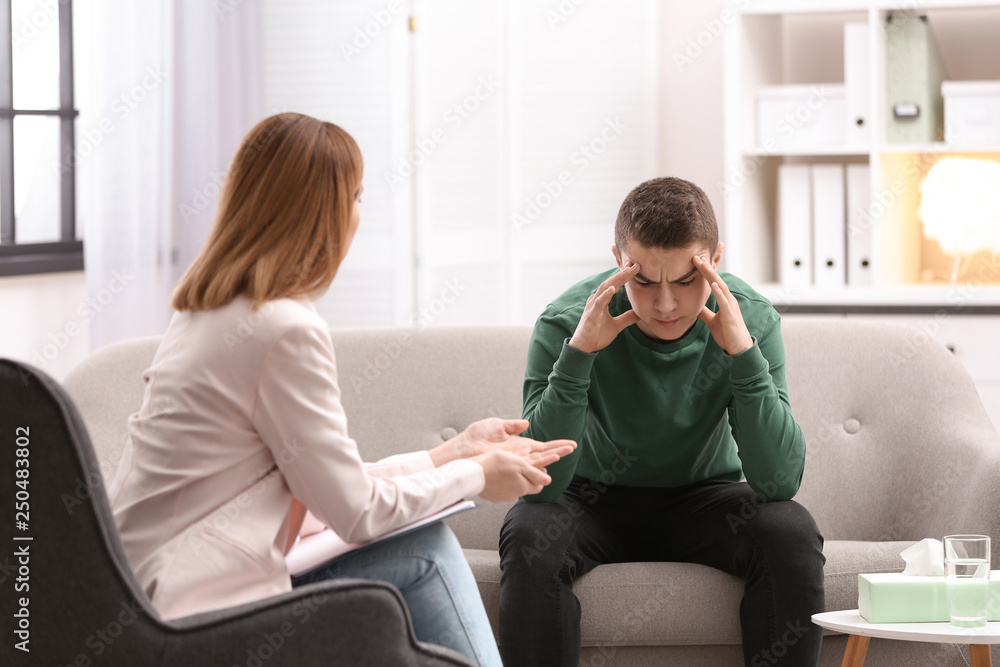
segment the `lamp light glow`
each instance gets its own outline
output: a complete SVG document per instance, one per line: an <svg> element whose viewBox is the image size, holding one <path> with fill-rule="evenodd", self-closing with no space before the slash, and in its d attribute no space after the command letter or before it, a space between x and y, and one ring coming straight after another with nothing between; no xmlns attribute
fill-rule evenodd
<svg viewBox="0 0 1000 667"><path fill-rule="evenodd" d="M917 215L923 221L925 237L939 242L944 251L957 257L985 250L1000 254L1000 164L994 161L961 157L945 157L932 166L921 185L922 200Z"/></svg>

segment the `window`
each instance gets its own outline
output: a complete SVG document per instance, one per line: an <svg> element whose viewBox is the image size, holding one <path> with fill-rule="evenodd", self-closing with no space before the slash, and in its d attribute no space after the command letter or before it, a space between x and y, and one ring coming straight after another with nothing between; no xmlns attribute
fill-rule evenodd
<svg viewBox="0 0 1000 667"><path fill-rule="evenodd" d="M74 107L72 36L72 0L0 0L0 276L83 270L83 242L77 239L75 219L75 119L79 112Z"/></svg>

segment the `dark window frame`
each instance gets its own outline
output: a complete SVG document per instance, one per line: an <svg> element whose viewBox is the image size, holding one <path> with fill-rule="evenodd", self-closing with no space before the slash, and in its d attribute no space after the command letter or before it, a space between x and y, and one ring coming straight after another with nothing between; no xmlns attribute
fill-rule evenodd
<svg viewBox="0 0 1000 667"><path fill-rule="evenodd" d="M47 110L15 109L13 105L13 45L12 0L0 0L0 276L7 276L84 270L83 242L76 239L75 190L75 122L78 112L75 108L74 95L72 20L72 0L58 0L59 55L59 108ZM55 242L18 244L16 240L16 223L14 207L14 117L28 115L57 116L60 120L60 240Z"/></svg>

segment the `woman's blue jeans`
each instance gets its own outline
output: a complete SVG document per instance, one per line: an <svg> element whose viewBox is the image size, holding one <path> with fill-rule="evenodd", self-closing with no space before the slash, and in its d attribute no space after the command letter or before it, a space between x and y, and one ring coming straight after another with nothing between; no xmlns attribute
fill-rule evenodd
<svg viewBox="0 0 1000 667"><path fill-rule="evenodd" d="M421 641L448 647L460 652L481 667L498 667L502 665L492 630L474 578L456 537L443 522L437 522L411 532L370 545L292 580L293 587L334 578L361 578L390 582L401 591L410 613L417 638Z"/></svg>

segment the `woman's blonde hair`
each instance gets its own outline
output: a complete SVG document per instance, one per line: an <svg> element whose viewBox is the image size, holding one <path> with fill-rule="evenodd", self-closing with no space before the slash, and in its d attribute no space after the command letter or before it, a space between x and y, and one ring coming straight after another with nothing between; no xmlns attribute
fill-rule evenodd
<svg viewBox="0 0 1000 667"><path fill-rule="evenodd" d="M287 297L314 297L329 288L343 258L342 246L347 238L354 202L361 186L363 163L357 144L349 134L336 125L297 113L281 113L263 120L248 133L235 155L223 186L215 223L205 246L182 277L172 296L172 305L177 311L214 309L226 305L241 293L251 300L255 309L267 301Z"/></svg>

